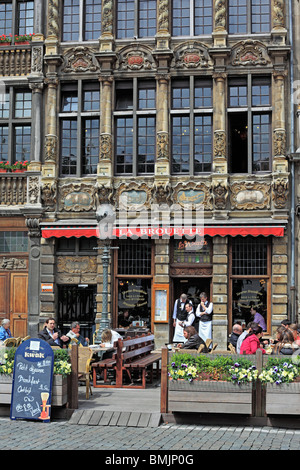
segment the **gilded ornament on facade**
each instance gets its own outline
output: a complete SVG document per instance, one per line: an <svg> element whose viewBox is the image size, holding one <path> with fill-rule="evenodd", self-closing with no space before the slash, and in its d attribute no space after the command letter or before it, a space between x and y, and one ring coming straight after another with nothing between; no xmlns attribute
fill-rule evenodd
<svg viewBox="0 0 300 470"><path fill-rule="evenodd" d="M284 12L285 3L284 0L274 0L273 9L274 14L273 19L273 24L275 29L281 28L280 29L285 27Z"/></svg>
<svg viewBox="0 0 300 470"><path fill-rule="evenodd" d="M102 34L112 34L113 26L113 1L111 0L103 0L102 7Z"/></svg>

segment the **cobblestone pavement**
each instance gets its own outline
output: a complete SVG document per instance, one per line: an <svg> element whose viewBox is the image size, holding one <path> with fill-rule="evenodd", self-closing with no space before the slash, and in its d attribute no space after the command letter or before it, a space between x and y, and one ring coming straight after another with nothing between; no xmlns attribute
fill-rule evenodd
<svg viewBox="0 0 300 470"><path fill-rule="evenodd" d="M54 421L49 423L21 420L13 421L8 418L0 418L0 441L1 451L6 450L97 450L108 451L101 454L103 459L107 458L114 452L127 450L126 454L118 452L118 456L134 454L138 451L145 450L157 452L162 456L162 451L173 451L176 459L187 451L197 462L197 450L300 450L300 430L296 430L265 427L244 427L164 424L155 428L141 428L110 426L94 426L72 425L65 421ZM135 467L139 465L130 465Z"/></svg>

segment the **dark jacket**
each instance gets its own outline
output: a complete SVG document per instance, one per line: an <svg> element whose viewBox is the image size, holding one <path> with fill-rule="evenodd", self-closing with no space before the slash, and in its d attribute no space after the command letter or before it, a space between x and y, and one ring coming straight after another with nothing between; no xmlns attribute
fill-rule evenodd
<svg viewBox="0 0 300 470"><path fill-rule="evenodd" d="M198 349L201 344L205 345L204 346L203 353L208 352L208 350L205 343L201 337L197 334L196 334L192 336L183 344L182 349Z"/></svg>
<svg viewBox="0 0 300 470"><path fill-rule="evenodd" d="M229 343L231 343L236 349L237 342L240 335L236 334L238 333L232 332L230 336L229 337L229 341L228 339Z"/></svg>
<svg viewBox="0 0 300 470"><path fill-rule="evenodd" d="M56 328L54 328L54 333L57 332L58 332L58 342L55 342L51 336L48 332L47 327L43 327L45 328L40 332L38 334L38 338L39 338L45 341L51 346L57 346L62 347L62 341L60 340L61 334L61 332Z"/></svg>

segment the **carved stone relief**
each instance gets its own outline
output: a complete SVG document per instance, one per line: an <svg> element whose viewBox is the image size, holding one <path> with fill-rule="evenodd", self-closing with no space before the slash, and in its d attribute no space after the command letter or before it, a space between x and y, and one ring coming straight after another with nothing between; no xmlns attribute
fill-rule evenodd
<svg viewBox="0 0 300 470"><path fill-rule="evenodd" d="M32 204L36 204L40 203L40 180L38 176L29 176L28 189L28 195L29 203Z"/></svg>
<svg viewBox="0 0 300 470"><path fill-rule="evenodd" d="M57 191L57 187L55 183L47 183L42 186L41 191L41 198L43 202L43 206L44 206L46 210L50 210L54 209L56 202Z"/></svg>
<svg viewBox="0 0 300 470"><path fill-rule="evenodd" d="M85 183L75 183L63 183L59 188L59 211L78 212L83 212L92 211L96 210L97 204L97 189L92 185Z"/></svg>
<svg viewBox="0 0 300 470"><path fill-rule="evenodd" d="M166 132L158 132L157 135L157 160L168 160L169 158L169 134Z"/></svg>
<svg viewBox="0 0 300 470"><path fill-rule="evenodd" d="M27 270L27 260L23 259L15 258L10 258L2 257L4 258L0 258L0 270L10 270L8 271L17 270Z"/></svg>
<svg viewBox="0 0 300 470"><path fill-rule="evenodd" d="M224 157L226 154L226 138L225 131L219 130L218 130L214 132L214 157Z"/></svg>
<svg viewBox="0 0 300 470"><path fill-rule="evenodd" d="M270 209L270 184L265 182L259 182L247 181L245 182L238 182L232 183L231 188L230 186L231 191L230 200L232 209L246 210L265 209Z"/></svg>
<svg viewBox="0 0 300 470"><path fill-rule="evenodd" d="M200 204L203 204L205 210L211 210L213 206L212 205L212 196L210 192L210 186L209 186L202 182L198 183L192 182L186 183L179 183L175 186L174 191L173 202L177 203L183 207L187 205L191 205L196 206Z"/></svg>
<svg viewBox="0 0 300 470"><path fill-rule="evenodd" d="M48 134L50 135L45 135L45 162L56 162L57 158L57 136Z"/></svg>
<svg viewBox="0 0 300 470"><path fill-rule="evenodd" d="M64 55L64 61L62 67L62 72L67 73L90 72L96 72L100 70L98 63L94 55L97 51L91 48L82 46L78 46L67 50Z"/></svg>
<svg viewBox="0 0 300 470"><path fill-rule="evenodd" d="M111 134L104 134L104 133L100 135L100 160L111 160L112 156L112 138Z"/></svg>
<svg viewBox="0 0 300 470"><path fill-rule="evenodd" d="M171 63L171 67L180 68L209 68L213 66L213 62L209 55L207 48L202 43L195 41L190 41L183 44L181 44L178 48L174 49L174 58Z"/></svg>
<svg viewBox="0 0 300 470"><path fill-rule="evenodd" d="M286 207L288 201L289 187L288 179L284 178L280 178L282 179L277 179L273 182L272 193L272 199L274 203L275 208L278 209L282 209Z"/></svg>
<svg viewBox="0 0 300 470"><path fill-rule="evenodd" d="M133 71L150 70L156 70L156 66L155 62L153 58L151 49L145 46L131 44L118 51L118 58L116 64L116 70L129 70Z"/></svg>
<svg viewBox="0 0 300 470"><path fill-rule="evenodd" d="M238 43L233 47L232 52L232 62L231 62L233 66L258 66L265 66L272 62L271 61L268 55L266 46L259 41L249 39Z"/></svg>
<svg viewBox="0 0 300 470"><path fill-rule="evenodd" d="M139 184L135 182L130 182L126 184L121 183L117 189L116 187L116 205L121 209L136 211L142 210L144 208L149 208L151 201L151 185L144 183Z"/></svg>
<svg viewBox="0 0 300 470"><path fill-rule="evenodd" d="M96 257L88 256L57 256L57 273L79 274L96 273L97 271L97 261Z"/></svg>
<svg viewBox="0 0 300 470"><path fill-rule="evenodd" d="M273 135L273 140L274 156L284 156L286 151L286 133L285 129L275 129Z"/></svg>
<svg viewBox="0 0 300 470"><path fill-rule="evenodd" d="M225 0L215 0L215 11L214 24L215 30L224 30L226 25L226 4Z"/></svg>
<svg viewBox="0 0 300 470"><path fill-rule="evenodd" d="M219 210L223 210L226 208L226 204L228 196L228 189L227 182L221 181L214 181L212 187L214 206L214 208Z"/></svg>
<svg viewBox="0 0 300 470"><path fill-rule="evenodd" d="M165 204L169 205L172 202L171 197L172 193L172 189L169 183L167 181L165 184L161 183L161 184L158 183L154 185L152 193L153 197L153 202L154 202L160 205Z"/></svg>

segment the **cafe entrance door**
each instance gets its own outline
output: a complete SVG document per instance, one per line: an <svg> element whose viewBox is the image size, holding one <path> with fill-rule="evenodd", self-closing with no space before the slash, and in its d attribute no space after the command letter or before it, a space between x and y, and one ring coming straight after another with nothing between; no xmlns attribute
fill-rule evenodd
<svg viewBox="0 0 300 470"><path fill-rule="evenodd" d="M202 292L206 292L209 302L211 298L211 287L212 285L210 277L199 277L197 278L193 277L190 278L173 278L173 291L172 300L170 308L170 342L173 337L173 320L172 320L174 305L175 302L180 296L183 293L187 294L188 299L192 301L194 308L195 312L200 302L200 295Z"/></svg>

